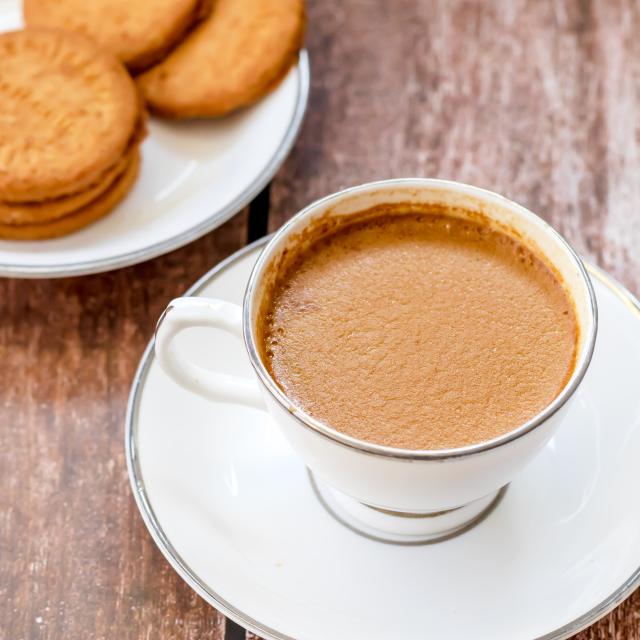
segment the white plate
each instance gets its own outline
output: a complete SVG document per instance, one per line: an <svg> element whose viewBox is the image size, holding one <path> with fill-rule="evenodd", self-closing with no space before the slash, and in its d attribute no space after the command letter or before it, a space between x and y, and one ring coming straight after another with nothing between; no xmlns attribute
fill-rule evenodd
<svg viewBox="0 0 640 640"><path fill-rule="evenodd" d="M78 232L59 239L35 242L0 241L0 275L16 277L53 277L94 273L138 263L182 246L220 225L249 203L272 178L288 153L298 133L306 107L309 87L309 66L307 54L303 50L298 63L274 92L249 109L216 121L172 122L152 118L149 124L149 134L142 146L143 159L140 177L129 195L116 209L103 219ZM21 23L19 7L15 1L0 0L0 31L18 28Z"/></svg>
<svg viewBox="0 0 640 640"><path fill-rule="evenodd" d="M335 640L407 638L492 639L566 638L598 619L628 596L640 583L640 464L640 304L603 272L590 267L599 306L600 326L594 357L567 422L540 455L513 482L496 508L478 526L452 539L431 545L407 546L372 541L340 524L317 499L304 467L266 416L257 410L207 402L174 385L156 365L149 345L134 381L127 419L126 442L129 472L137 503L150 533L171 565L205 600L242 625L268 639ZM263 240L213 269L190 290L190 295L214 296L240 303L249 274ZM197 329L179 336L192 358L202 364L217 362L231 372L252 375L241 341L231 342L226 334Z"/></svg>

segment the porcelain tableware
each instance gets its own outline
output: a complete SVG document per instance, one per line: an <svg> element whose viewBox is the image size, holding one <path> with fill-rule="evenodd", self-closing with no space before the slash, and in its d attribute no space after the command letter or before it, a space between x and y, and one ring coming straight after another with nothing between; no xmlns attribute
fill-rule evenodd
<svg viewBox="0 0 640 640"><path fill-rule="evenodd" d="M538 216L501 196L475 187L441 180L401 179L367 184L339 192L307 206L276 233L260 255L249 279L242 308L226 301L184 297L171 302L159 322L156 337L156 352L160 364L179 384L207 398L266 408L293 448L340 509L364 527L393 539L426 539L446 535L468 525L490 507L503 487L541 450L561 424L589 364L594 347L597 323L597 306L591 283L581 260L562 237ZM494 439L460 448L432 451L397 449L354 439L313 418L289 400L264 367L256 340L256 329L263 293L283 252L292 250L304 230L319 220L348 216L380 204L403 203L451 205L459 215L482 216L487 223L506 228L517 234L557 270L574 299L579 328L576 366L570 379L556 399L538 415L515 429ZM187 328L198 326L221 329L244 339L246 349L257 379L242 379L213 371L220 363L214 362L209 370L189 362L173 344L174 337Z"/></svg>

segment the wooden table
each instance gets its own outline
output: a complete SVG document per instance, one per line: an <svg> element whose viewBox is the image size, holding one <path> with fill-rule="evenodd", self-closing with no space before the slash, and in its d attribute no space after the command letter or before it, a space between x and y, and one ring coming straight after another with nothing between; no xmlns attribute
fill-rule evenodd
<svg viewBox="0 0 640 640"><path fill-rule="evenodd" d="M138 266L98 276L46 281L0 281L0 639L223 639L226 620L191 591L165 562L143 526L129 489L123 449L123 422L129 386L137 364L163 306L214 264L266 230L275 229L307 202L340 188L374 179L404 176L439 176L468 182L504 193L547 218L589 259L606 268L637 295L640 291L640 5L633 0L592 2L419 0L310 0L308 41L313 77L309 109L302 135L270 189L223 227L179 251ZM613 613L577 637L581 640L640 640L640 595L639 591ZM244 631L227 623L227 638L244 638Z"/></svg>

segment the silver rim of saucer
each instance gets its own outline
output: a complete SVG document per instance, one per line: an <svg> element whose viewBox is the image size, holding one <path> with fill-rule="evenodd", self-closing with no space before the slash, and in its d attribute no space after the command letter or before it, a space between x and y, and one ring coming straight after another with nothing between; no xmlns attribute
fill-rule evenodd
<svg viewBox="0 0 640 640"><path fill-rule="evenodd" d="M125 421L125 450L128 472L135 500L144 522L154 541L168 562L187 584L207 602L227 617L252 632L268 640L296 640L291 637L265 625L234 606L205 584L174 548L162 527L149 501L139 460L137 436L140 399L150 367L154 359L152 339L145 349L132 384ZM640 586L640 567L638 567L623 584L606 599L573 621L553 631L533 640L565 640L594 623L619 605ZM270 236L248 245L216 265L185 292L185 296L197 295L211 280L245 256L268 242ZM589 275L596 278L614 293L640 320L640 302L623 286L597 266L585 263Z"/></svg>
<svg viewBox="0 0 640 640"><path fill-rule="evenodd" d="M298 135L307 107L310 84L310 70L309 57L306 50L301 50L297 67L299 75L298 92L295 109L289 126L280 144L267 164L253 182L241 193L225 207L217 211L201 223L173 237L141 249L102 259L61 265L39 265L35 266L6 264L0 263L0 276L29 278L73 276L95 274L133 265L164 254L181 247L199 238L224 223L253 200L275 175L290 151Z"/></svg>

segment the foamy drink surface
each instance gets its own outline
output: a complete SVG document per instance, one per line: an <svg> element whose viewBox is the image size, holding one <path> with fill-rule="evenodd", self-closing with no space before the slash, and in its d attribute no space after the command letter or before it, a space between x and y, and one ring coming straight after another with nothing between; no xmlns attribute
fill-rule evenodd
<svg viewBox="0 0 640 640"><path fill-rule="evenodd" d="M491 439L519 426L540 412L558 395L573 371L577 338L577 323L573 304L557 274L521 242L484 224L437 213L386 214L345 226L308 243L280 274L264 306L260 331L264 361L276 382L295 404L330 427L361 440L406 449L438 449L459 447Z"/></svg>

